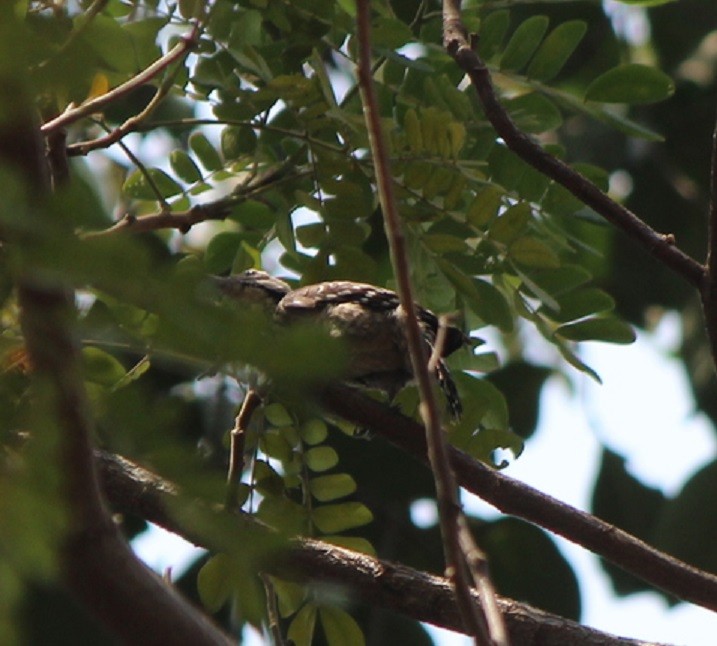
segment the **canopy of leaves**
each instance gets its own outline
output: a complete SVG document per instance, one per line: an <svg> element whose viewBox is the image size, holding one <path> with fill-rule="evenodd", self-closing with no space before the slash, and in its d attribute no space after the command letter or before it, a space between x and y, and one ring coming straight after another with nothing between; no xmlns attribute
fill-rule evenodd
<svg viewBox="0 0 717 646"><path fill-rule="evenodd" d="M58 469L44 468L56 442L44 408L29 405L29 379L12 282L20 274L71 285L78 297L85 384L101 445L149 464L189 492L213 503L222 499L227 437L241 384L272 384L272 394L246 447L256 457L243 494L247 508L284 534L303 533L432 571L442 570L438 530L414 525L410 505L433 494L426 470L381 442L361 442L337 421L324 422L309 393L340 376L350 358L343 346L319 327L277 328L259 308L228 307L211 288L206 277L265 265L300 285L341 278L394 287L356 74L357 40L354 3L329 0L130 2L112 0L92 3L17 3L23 31L7 36L0 72L32 90L47 135L57 114L66 119L70 180L42 205L24 190L12 168L0 167L0 226L8 239L21 241L0 250L0 298L3 310L0 436L4 449L0 478L0 543L0 642L12 639L25 584L51 581L66 510L57 498ZM537 427L541 387L550 374L599 376L580 357L581 342L630 343L656 306L678 310L686 325L682 353L699 405L717 421L713 371L703 368L708 344L696 327L696 304L682 284L612 230L574 195L517 157L494 131L474 92L441 44L439 3L377 0L372 5L373 74L417 299L426 307L452 316L477 342L449 359L467 412L448 432L451 442L472 456L500 468L519 455ZM657 230L673 232L683 249L701 258L708 199L709 136L714 111L716 67L703 48L714 18L713 0L635 0L627 4L647 7L652 37L639 52L625 41L598 3L468 3L463 14L507 112L520 129L607 191L617 169L630 178L625 202ZM701 542L707 531L681 536L685 510L703 509L711 495L712 467L694 476L677 498L669 500L626 475L619 457L606 453L594 498L598 514L706 568L715 569L714 548ZM476 521L500 591L577 620L581 601L572 572L545 534L510 521ZM258 547L245 553L218 551L194 572L200 601L233 629L264 620L262 582L253 575L263 551ZM328 643L357 643L372 611L274 581L289 638L307 644L318 627ZM20 478L14 471L18 441L28 430L40 438L26 453ZM418 644L419 627L403 623L391 637ZM416 393L409 389L397 398L405 413L416 414ZM10 90L1 91L0 117L13 116ZM620 593L642 587L610 572ZM552 579L530 570L532 563L551 563ZM33 590L26 607L42 607L42 593ZM155 63L159 67L141 83L131 80ZM68 611L68 623L85 625Z"/></svg>

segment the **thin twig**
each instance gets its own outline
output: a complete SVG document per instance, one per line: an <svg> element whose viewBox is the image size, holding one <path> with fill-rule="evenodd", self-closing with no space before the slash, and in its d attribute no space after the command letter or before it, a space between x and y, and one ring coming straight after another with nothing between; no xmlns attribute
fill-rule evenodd
<svg viewBox="0 0 717 646"><path fill-rule="evenodd" d="M141 124L149 118L171 90L173 82L181 66L177 65L173 73L163 80L158 89L143 110L127 119L121 124L103 136L91 141L81 142L68 146L67 151L68 156L79 155L86 155L93 150L107 148L117 142L128 134L139 130ZM190 53L188 48L184 53L185 57ZM160 127L153 124L153 128Z"/></svg>
<svg viewBox="0 0 717 646"><path fill-rule="evenodd" d="M166 54L126 82L118 86L109 92L84 103L78 107L67 110L62 114L41 126L41 133L46 135L58 129L66 127L90 115L100 112L107 106L138 88L153 79L173 63L181 58L195 46L199 28L196 24L191 33L181 38L179 42Z"/></svg>
<svg viewBox="0 0 717 646"><path fill-rule="evenodd" d="M160 206L160 212L163 214L169 213L171 207L170 206L162 194L157 184L143 163L130 149L123 141L119 140L117 144L125 154L136 167L138 171L142 174L150 189L155 196Z"/></svg>
<svg viewBox="0 0 717 646"><path fill-rule="evenodd" d="M288 175L284 175L286 164L277 169L257 178L255 182L243 188L215 201L196 205L187 210L172 212L160 211L156 213L138 217L131 214L127 214L110 227L99 231L93 231L83 234L83 238L87 239L122 233L141 233L166 229L176 229L182 233L187 233L194 225L208 221L223 221L229 216L236 205L274 189L278 185L300 179L310 175L309 171L299 172Z"/></svg>
<svg viewBox="0 0 717 646"><path fill-rule="evenodd" d="M262 400L256 390L250 388L247 392L239 412L235 419L235 425L230 434L230 456L227 477L227 487L225 507L229 511L236 511L238 507L238 497L240 480L244 467L244 453L246 434L251 418L258 407L262 405Z"/></svg>
<svg viewBox="0 0 717 646"><path fill-rule="evenodd" d="M613 200L587 178L544 150L541 146L519 130L497 98L488 68L471 45L466 29L461 20L460 11L461 0L443 0L443 23L444 45L457 64L469 77L476 90L486 116L510 150L543 174L557 182L623 232L694 287L701 288L705 273L705 267L677 247L672 234L658 233L628 209Z"/></svg>
<svg viewBox="0 0 717 646"><path fill-rule="evenodd" d="M710 201L708 219L708 242L705 279L701 289L701 297L707 334L710 342L713 359L717 365L717 221L717 124L716 122L712 142L712 154L710 174Z"/></svg>
<svg viewBox="0 0 717 646"><path fill-rule="evenodd" d="M363 105L381 205L404 318L408 348L421 399L420 411L425 424L428 453L435 482L438 508L447 570L454 586L457 602L469 633L480 643L507 644L506 630L500 620L498 627L479 611L473 600L458 530L461 511L457 497L457 485L447 457L447 447L435 398L432 380L428 370L425 346L416 317L405 241L395 199L388 155L382 131L372 74L370 39L370 0L360 0L357 4L357 29L359 48L358 81ZM481 595L481 606L485 609L485 602Z"/></svg>
<svg viewBox="0 0 717 646"><path fill-rule="evenodd" d="M269 632L272 639L272 646L284 646L285 643L281 632L280 617L277 601L276 591L269 575L262 573L259 575L264 585L266 598L267 616Z"/></svg>

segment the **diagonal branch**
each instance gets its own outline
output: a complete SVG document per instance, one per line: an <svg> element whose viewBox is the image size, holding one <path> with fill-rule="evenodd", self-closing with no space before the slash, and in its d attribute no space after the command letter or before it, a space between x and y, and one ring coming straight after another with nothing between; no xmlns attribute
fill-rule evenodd
<svg viewBox="0 0 717 646"><path fill-rule="evenodd" d="M395 563L378 559L317 540L296 538L292 541L288 553L269 560L267 570L283 579L334 585L346 589L362 601L373 606L389 609L417 620L457 631L464 630L450 583L446 579ZM167 510L176 509L179 496L176 488L158 476L119 456L103 452L96 452L104 490L114 509L120 512L138 515L198 545L211 549L222 548L214 543L216 535L200 523L189 524L180 520ZM559 646L568 643L580 646L659 646L636 640L618 638L508 599L498 598L498 604L506 619L511 639L516 643L526 645ZM227 524L228 534L223 538L236 546L248 528L270 534L268 529L244 515L230 515L204 508L202 514L207 513ZM180 505L186 510L188 506L200 507L202 503L188 503L185 499ZM197 518L191 512L186 518Z"/></svg>
<svg viewBox="0 0 717 646"><path fill-rule="evenodd" d="M717 576L700 570L660 551L622 530L591 515L575 508L491 468L453 447L449 447L449 456L459 484L503 512L523 519L561 536L608 560L646 582L680 599L717 612ZM423 427L416 422L347 386L333 386L322 395L321 402L326 410L355 424L379 434L401 449L427 463L427 454Z"/></svg>
<svg viewBox="0 0 717 646"><path fill-rule="evenodd" d="M42 125L41 129L42 135L47 135L59 129L64 128L90 115L100 112L107 106L118 99L123 97L156 77L173 63L179 60L194 48L199 31L196 25L190 34L181 38L179 42L168 52L141 72L109 92L86 102L74 108L68 109L64 113Z"/></svg>
<svg viewBox="0 0 717 646"><path fill-rule="evenodd" d="M540 172L563 186L584 203L597 212L694 287L701 288L705 274L705 267L678 248L672 235L658 233L628 209L613 200L587 178L544 150L541 146L519 130L497 98L488 68L470 44L467 31L461 20L460 11L460 0L443 0L443 31L444 45L459 67L467 74L476 90L487 117L508 148Z"/></svg>
<svg viewBox="0 0 717 646"><path fill-rule="evenodd" d="M370 0L358 0L357 5L357 30L359 46L358 81L374 164L380 202L404 319L406 339L414 376L417 382L421 400L420 411L424 421L428 455L434 480L447 573L452 581L463 620L477 643L505 645L508 641L502 617L495 602L495 592L483 560L484 567L473 569L474 581L480 591L478 607L471 596L468 553L475 556L481 553L473 541L462 518L456 482L447 454L447 444L436 402L433 381L429 373L426 347L418 323L412 289L408 256L394 192L388 152L382 130L371 65Z"/></svg>
<svg viewBox="0 0 717 646"><path fill-rule="evenodd" d="M86 239L122 233L141 233L166 229L174 229L186 234L194 225L209 221L222 221L229 217L234 207L243 202L255 198L264 193L274 189L281 184L290 182L311 175L310 171L299 171L292 173L286 173L290 165L288 162L279 167L257 176L255 180L237 188L229 195L211 202L194 205L189 210L170 212L161 211L138 217L131 214L127 214L107 229L88 232L82 235Z"/></svg>

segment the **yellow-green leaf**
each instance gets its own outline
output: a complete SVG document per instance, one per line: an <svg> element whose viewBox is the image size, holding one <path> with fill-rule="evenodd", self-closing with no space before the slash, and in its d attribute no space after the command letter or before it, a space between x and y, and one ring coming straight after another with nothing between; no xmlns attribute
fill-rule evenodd
<svg viewBox="0 0 717 646"><path fill-rule="evenodd" d="M560 266L560 261L556 252L540 239L530 236L524 236L516 240L510 245L509 250L510 257L516 262L529 267L542 268L556 268Z"/></svg>
<svg viewBox="0 0 717 646"><path fill-rule="evenodd" d="M338 504L326 505L315 508L312 512L312 520L318 529L323 533L336 533L367 524L373 520L373 516L370 510L364 504L357 502L347 502Z"/></svg>
<svg viewBox="0 0 717 646"><path fill-rule="evenodd" d="M325 502L338 499L349 495L356 490L356 483L352 476L346 473L340 473L312 478L309 482L309 488L314 497L321 502Z"/></svg>
<svg viewBox="0 0 717 646"><path fill-rule="evenodd" d="M297 646L310 646L313 642L313 638L317 613L317 609L315 605L311 604L305 604L299 611L290 623L287 634L287 639Z"/></svg>
<svg viewBox="0 0 717 646"><path fill-rule="evenodd" d="M319 614L326 638L328 646L364 646L365 642L364 636L360 628L354 619L347 613L339 608L331 607L320 607Z"/></svg>

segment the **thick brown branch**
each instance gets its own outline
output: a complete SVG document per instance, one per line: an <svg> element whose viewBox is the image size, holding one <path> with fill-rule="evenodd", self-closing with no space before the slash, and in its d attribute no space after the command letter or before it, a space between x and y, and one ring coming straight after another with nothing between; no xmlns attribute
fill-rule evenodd
<svg viewBox="0 0 717 646"><path fill-rule="evenodd" d="M346 588L359 599L368 604L393 610L418 620L458 631L462 630L462 623L449 582L443 578L311 539L294 539L288 553L272 560L266 569L282 578L333 584ZM197 524L184 524L167 510L177 508L177 490L172 485L128 460L115 455L97 452L105 493L117 511L138 515L194 543L211 549L219 547L214 542L215 536ZM561 646L568 643L578 646L651 646L644 642L615 637L514 601L499 598L498 603L506 619L511 639L514 643L524 645ZM204 508L204 512L226 521L229 533L224 539L236 545L249 525L256 531L270 532L243 516L221 514ZM183 501L182 506L201 504Z"/></svg>
<svg viewBox="0 0 717 646"><path fill-rule="evenodd" d="M717 611L717 576L700 570L662 552L614 526L538 491L471 458L463 452L451 447L449 454L459 484L505 513L516 516L558 534L608 560L646 582L680 599ZM355 390L345 386L333 386L322 395L322 403L328 411L381 435L403 450L414 455L423 461L427 461L424 434L421 425Z"/></svg>
<svg viewBox="0 0 717 646"><path fill-rule="evenodd" d="M557 182L623 232L694 287L701 288L706 268L675 246L673 235L658 233L625 207L614 201L587 178L547 152L538 144L518 129L496 96L488 68L469 43L467 32L460 19L460 0L445 0L444 5L444 45L457 64L469 77L476 90L486 115L498 134L512 151L543 174Z"/></svg>
<svg viewBox="0 0 717 646"><path fill-rule="evenodd" d="M198 612L136 559L112 521L99 488L91 442L94 432L89 406L83 384L81 359L75 331L74 293L57 278L39 277L33 269L18 263L14 270L19 306L19 318L31 367L34 404L45 413L45 424L55 426L58 432L57 464L47 466L61 473L61 493L67 512L67 534L63 536L59 556L62 579L72 593L123 642L151 644L181 643L228 644L229 640L202 614ZM0 92L12 97L0 116L0 157L4 166L16 172L16 181L25 185L29 202L26 212L38 219L49 217L51 226L56 226L47 208L51 195L51 184L30 94L23 84L29 73L21 67L21 58L14 58L20 68L3 67L0 79ZM68 180L63 137L58 135L50 139L50 164L56 184ZM7 236L4 245L19 252L24 245L32 245L32 238ZM8 31L7 11L0 20ZM22 47L10 50L19 57ZM4 48L0 56L7 56Z"/></svg>

